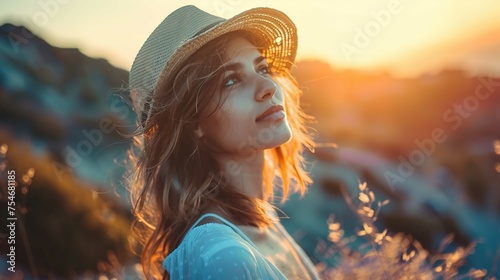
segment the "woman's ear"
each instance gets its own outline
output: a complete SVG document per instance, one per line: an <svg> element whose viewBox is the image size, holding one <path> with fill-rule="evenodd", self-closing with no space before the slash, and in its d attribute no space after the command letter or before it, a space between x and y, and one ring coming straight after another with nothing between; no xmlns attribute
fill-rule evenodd
<svg viewBox="0 0 500 280"><path fill-rule="evenodd" d="M204 134L202 130L201 126L197 126L199 127L194 131L196 135L200 138L203 137Z"/></svg>

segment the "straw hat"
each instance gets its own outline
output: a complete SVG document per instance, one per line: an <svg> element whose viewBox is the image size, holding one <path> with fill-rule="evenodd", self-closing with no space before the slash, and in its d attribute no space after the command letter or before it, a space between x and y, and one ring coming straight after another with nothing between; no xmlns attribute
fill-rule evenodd
<svg viewBox="0 0 500 280"><path fill-rule="evenodd" d="M139 51L134 61L130 72L129 81L134 107L139 122L144 127L150 117L154 102L154 95L165 90L160 89L165 82L173 78L185 60L208 42L220 36L233 31L242 30L250 32L260 47L263 47L263 55L276 73L290 69L295 58L297 47L297 35L295 26L288 16L277 10L270 8L254 8L241 13L227 20L207 13L194 6L190 5L179 8L166 17L148 38Z"/></svg>

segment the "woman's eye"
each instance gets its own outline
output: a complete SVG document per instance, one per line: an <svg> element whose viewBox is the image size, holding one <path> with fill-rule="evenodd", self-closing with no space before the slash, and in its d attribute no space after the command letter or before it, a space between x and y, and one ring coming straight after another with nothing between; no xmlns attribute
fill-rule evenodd
<svg viewBox="0 0 500 280"><path fill-rule="evenodd" d="M225 79L223 83L224 87L229 87L235 85L240 80L238 76L236 75L231 75Z"/></svg>
<svg viewBox="0 0 500 280"><path fill-rule="evenodd" d="M270 67L266 65L267 66L264 66L259 69L259 73L262 74L271 74L271 72Z"/></svg>

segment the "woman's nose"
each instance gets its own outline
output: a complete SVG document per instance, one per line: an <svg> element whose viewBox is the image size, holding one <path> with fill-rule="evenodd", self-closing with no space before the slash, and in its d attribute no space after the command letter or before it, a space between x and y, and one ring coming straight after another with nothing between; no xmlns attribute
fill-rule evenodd
<svg viewBox="0 0 500 280"><path fill-rule="evenodd" d="M257 81L258 85L257 84L256 99L259 101L269 99L273 97L277 89L277 85L275 81L272 79L267 77L261 76L260 76Z"/></svg>

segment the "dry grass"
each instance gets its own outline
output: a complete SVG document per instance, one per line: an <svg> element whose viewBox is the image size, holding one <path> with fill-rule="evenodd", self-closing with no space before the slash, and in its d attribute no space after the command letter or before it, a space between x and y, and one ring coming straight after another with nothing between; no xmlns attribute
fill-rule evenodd
<svg viewBox="0 0 500 280"><path fill-rule="evenodd" d="M375 224L381 208L390 202L388 200L381 202L377 201L373 192L369 190L365 182L359 185L359 192L355 200L344 193L345 200L361 221L362 226L357 232L357 236L346 237L341 225L332 214L327 222L329 230L328 242L323 242L321 251L327 256L339 256L339 261L334 268L328 268L324 265L318 266L324 279L483 279L487 274L486 270L472 269L466 273L459 274L459 270L464 264L465 258L473 252L474 244L470 244L467 248L460 247L448 253L442 253L453 240L453 235L447 236L442 242L437 254L431 255L416 241L409 236L402 233L398 233L392 236L388 235L387 229L380 231ZM364 245L354 250L352 244L360 238L364 238Z"/></svg>
<svg viewBox="0 0 500 280"><path fill-rule="evenodd" d="M8 196L7 192L7 170L15 170L16 179L15 193L16 239L15 247L16 262L15 273L7 271L0 272L0 279L73 279L104 279L121 278L124 272L123 264L132 262L132 256L128 250L130 224L123 209L113 200L97 193L93 187L81 181L70 173L60 178L51 165L55 162L46 155L38 157L34 156L28 144L19 141L15 143L11 137L0 131L0 181L3 182L0 191L0 205L3 209L0 215L6 221ZM4 251L7 247L6 242L0 242L0 248ZM7 236L4 228L0 234Z"/></svg>

